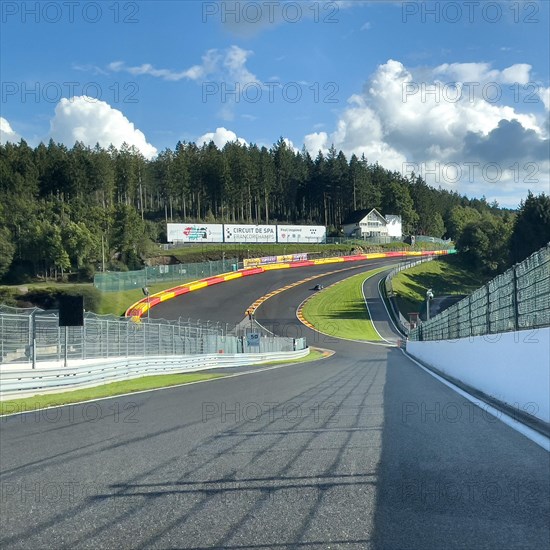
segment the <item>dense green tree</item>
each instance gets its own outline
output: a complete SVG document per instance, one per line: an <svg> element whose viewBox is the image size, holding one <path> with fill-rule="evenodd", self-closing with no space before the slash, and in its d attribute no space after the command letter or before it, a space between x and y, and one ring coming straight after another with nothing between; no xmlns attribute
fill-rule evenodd
<svg viewBox="0 0 550 550"><path fill-rule="evenodd" d="M527 199L520 204L519 211L515 220L510 242L510 248L513 262L520 262L534 252L550 242L550 197L543 193L539 196L535 196L529 191Z"/></svg>
<svg viewBox="0 0 550 550"><path fill-rule="evenodd" d="M198 146L194 143L178 142L174 150L167 148L154 159L145 159L136 148L124 144L119 148L88 147L78 142L71 149L51 141L33 149L24 141L0 145L0 204L6 206L4 218L0 220L5 264L16 262L41 275L119 258L139 268L150 240L164 234L166 221L225 221L265 223L283 222L324 224L338 231L343 219L353 210L377 208L384 214L401 214L405 234L446 235L458 240L470 224L467 237L482 244L486 235L505 243L507 232L493 233L492 223L509 229L514 216L484 199L469 199L456 193L430 187L418 176L405 177L355 154L348 158L334 147L314 158L305 150L297 152L282 137L270 148L233 142L220 149L212 142ZM521 207L512 239L516 261L548 241L548 196L529 197ZM489 259L485 268L494 269L502 262ZM462 247L469 250L465 236Z"/></svg>
<svg viewBox="0 0 550 550"><path fill-rule="evenodd" d="M113 227L113 234L111 243L116 252L120 254L121 261L126 264L135 263L144 246L145 226L135 209L125 204L120 204L116 206ZM130 267L137 267L133 265Z"/></svg>
<svg viewBox="0 0 550 550"><path fill-rule="evenodd" d="M501 218L486 212L478 221L470 222L465 226L456 243L457 249L467 264L473 269L491 275L495 275L505 270L509 266L508 255L508 244L512 229L512 225Z"/></svg>
<svg viewBox="0 0 550 550"><path fill-rule="evenodd" d="M101 243L101 237L91 232L84 222L74 222L70 221L61 228L61 234L64 247L72 264L79 268L83 267L87 263L100 259Z"/></svg>
<svg viewBox="0 0 550 550"><path fill-rule="evenodd" d="M414 208L414 204L408 187L404 182L394 179L388 185L383 197L382 207L385 214L396 214L402 217L403 230L405 234L413 234L418 221L418 216Z"/></svg>
<svg viewBox="0 0 550 550"><path fill-rule="evenodd" d="M458 205L453 208L449 213L446 224L449 237L455 241L460 236L466 225L481 220L481 214L477 209L469 207L465 207Z"/></svg>
<svg viewBox="0 0 550 550"><path fill-rule="evenodd" d="M446 230L442 216L439 212L435 212L430 216L429 223L430 224L426 224L426 234L437 238L441 238L446 234Z"/></svg>
<svg viewBox="0 0 550 550"><path fill-rule="evenodd" d="M0 227L0 278L2 278L9 269L14 257L15 251L15 247L11 239L11 235L8 229L4 227Z"/></svg>

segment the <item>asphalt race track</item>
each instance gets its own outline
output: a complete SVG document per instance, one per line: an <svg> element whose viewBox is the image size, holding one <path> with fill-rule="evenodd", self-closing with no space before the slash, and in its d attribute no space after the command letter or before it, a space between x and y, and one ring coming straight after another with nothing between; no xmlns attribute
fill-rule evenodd
<svg viewBox="0 0 550 550"><path fill-rule="evenodd" d="M390 344L376 345L346 341L313 332L297 323L295 307L311 293L312 283L295 287L265 302L256 313L257 320L278 334L307 336L309 343L337 351L330 359L271 369L236 377L5 418L0 422L1 492L0 541L3 548L117 548L336 549L541 549L550 547L550 459L546 451L436 380ZM245 309L259 296L303 277L338 269L332 265L302 270L283 270L222 284L165 303L151 312L160 317L190 317L234 323L243 319ZM381 335L391 341L397 339L377 298L377 276L363 285L371 314ZM358 273L357 269L318 279L325 286L346 276ZM367 262L373 267L384 262Z"/></svg>

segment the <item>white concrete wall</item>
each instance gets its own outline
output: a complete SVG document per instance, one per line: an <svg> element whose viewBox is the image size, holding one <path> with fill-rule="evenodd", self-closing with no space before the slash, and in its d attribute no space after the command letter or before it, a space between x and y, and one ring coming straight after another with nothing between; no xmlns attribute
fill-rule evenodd
<svg viewBox="0 0 550 550"><path fill-rule="evenodd" d="M402 222L398 221L392 221L387 225L388 235L388 236L401 238L402 236Z"/></svg>
<svg viewBox="0 0 550 550"><path fill-rule="evenodd" d="M550 327L523 331L474 337L450 341L407 342L407 350L412 356L465 383L515 408L529 413L546 422L550 422Z"/></svg>

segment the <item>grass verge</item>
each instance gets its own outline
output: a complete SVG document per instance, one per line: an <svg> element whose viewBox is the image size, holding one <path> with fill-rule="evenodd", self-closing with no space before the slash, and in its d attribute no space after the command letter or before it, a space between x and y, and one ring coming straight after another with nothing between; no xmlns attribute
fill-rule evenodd
<svg viewBox="0 0 550 550"><path fill-rule="evenodd" d="M222 377L222 374L188 373L184 374L154 375L128 380L114 382L94 387L52 394L44 394L26 398L2 401L0 403L0 415L18 412L30 411L41 408L63 405L140 391L159 388Z"/></svg>
<svg viewBox="0 0 550 550"><path fill-rule="evenodd" d="M358 274L329 287L316 295L306 302L302 310L302 314L308 322L315 326L319 331L339 338L369 341L381 341L380 337L376 331L370 318L363 298L362 289L363 282L372 276L389 268L385 267Z"/></svg>
<svg viewBox="0 0 550 550"><path fill-rule="evenodd" d="M262 364L261 366L269 366L282 364L295 363L302 363L307 362L314 361L330 356L325 352L314 348L310 348L310 353L305 357L297 359L291 361L287 360L276 361Z"/></svg>
<svg viewBox="0 0 550 550"><path fill-rule="evenodd" d="M136 289L113 292L100 292L100 302L97 313L102 314L111 314L119 316L123 315L128 308L130 306L144 297L141 287ZM151 295L173 287L189 282L194 279L184 279L186 280L163 282L147 285Z"/></svg>
<svg viewBox="0 0 550 550"><path fill-rule="evenodd" d="M197 372L193 373L155 375L110 383L94 387L51 394L43 394L25 398L2 401L0 403L0 415L25 412L49 407L53 407L141 391L167 387L199 381L225 377L229 374ZM326 356L325 352L312 348L308 356L293 361L285 360L266 363L258 366L268 366L292 363L299 363L318 360Z"/></svg>
<svg viewBox="0 0 550 550"><path fill-rule="evenodd" d="M405 271L400 272L393 278L392 283L398 306L400 310L405 316L411 312L419 312L426 298L426 291L431 288L435 296L462 294L470 294L490 279L465 268L459 255L443 256L433 261L423 263Z"/></svg>

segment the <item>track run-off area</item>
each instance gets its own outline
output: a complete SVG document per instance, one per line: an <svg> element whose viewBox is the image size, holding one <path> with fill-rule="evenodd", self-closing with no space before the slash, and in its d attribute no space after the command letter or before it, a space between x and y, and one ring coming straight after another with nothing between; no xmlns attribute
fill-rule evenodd
<svg viewBox="0 0 550 550"><path fill-rule="evenodd" d="M398 338L377 289L384 272L375 273L362 284L369 317L383 341L371 343L338 339L337 332L323 334L301 323L295 312L319 283L326 287L352 275L395 264L395 260L370 260L351 266L321 266L273 271L209 287L165 302L151 310L151 317L201 319L233 324L242 321L248 308L260 298L270 296L255 307L255 320L268 330L281 336L306 337L309 345L332 350L336 353L322 360L261 369L249 374L9 417L0 420L1 492L0 541L4 548L88 548L369 549L517 549L546 548L550 543L550 460L547 452L489 412L485 405L472 403L415 364L394 343Z"/></svg>

